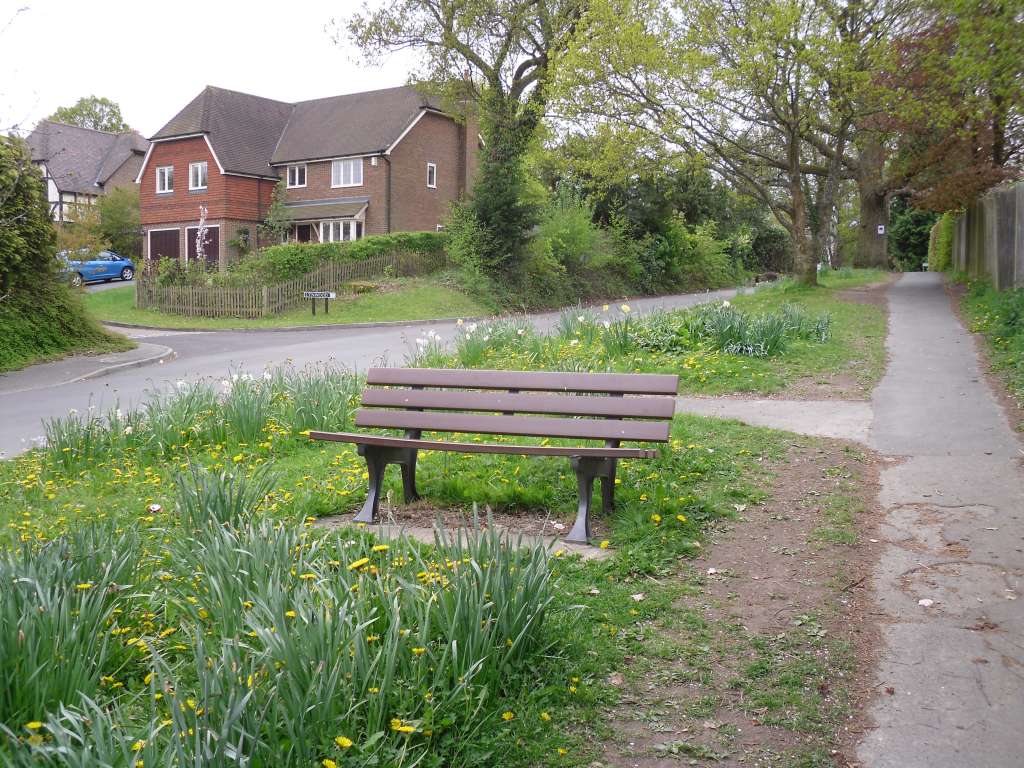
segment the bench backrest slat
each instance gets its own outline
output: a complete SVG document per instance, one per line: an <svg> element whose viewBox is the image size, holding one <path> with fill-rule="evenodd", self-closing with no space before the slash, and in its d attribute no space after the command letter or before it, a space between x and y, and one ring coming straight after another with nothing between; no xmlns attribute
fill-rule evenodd
<svg viewBox="0 0 1024 768"><path fill-rule="evenodd" d="M370 368L367 373L367 385L431 387L450 389L492 389L505 390L619 394L676 395L678 390L678 376L670 374L567 373L563 372L503 371L464 369L392 368Z"/></svg>
<svg viewBox="0 0 1024 768"><path fill-rule="evenodd" d="M674 413L675 402L673 397L659 396L625 397L548 394L513 394L494 391L404 389L391 388L387 389L368 389L363 393L362 406L457 411L467 411L602 417L613 418L671 419Z"/></svg>
<svg viewBox="0 0 1024 768"><path fill-rule="evenodd" d="M667 442L669 435L670 421L629 421L614 419L587 419L516 415L512 416L446 412L427 412L361 408L356 413L355 426L478 434L507 435L598 440L643 441Z"/></svg>

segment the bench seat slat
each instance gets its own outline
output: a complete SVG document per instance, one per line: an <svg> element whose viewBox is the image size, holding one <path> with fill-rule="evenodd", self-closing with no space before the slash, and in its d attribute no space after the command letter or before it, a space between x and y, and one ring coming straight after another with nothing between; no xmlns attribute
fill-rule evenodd
<svg viewBox="0 0 1024 768"><path fill-rule="evenodd" d="M357 433L342 433L311 431L309 435L310 439L389 447L469 453L506 454L522 455L615 458L653 458L657 456L657 451L652 449L631 448L553 446L523 445L484 443L472 443L390 437Z"/></svg>
<svg viewBox="0 0 1024 768"><path fill-rule="evenodd" d="M445 412L425 412L371 409L361 408L355 414L355 425L361 427L423 430L427 431L509 435L577 439L667 442L671 424L667 421L625 421L606 419L551 418L539 416L506 416Z"/></svg>
<svg viewBox="0 0 1024 768"><path fill-rule="evenodd" d="M505 412L537 414L579 415L599 417L670 419L674 414L675 398L662 396L634 397L587 396L552 394L518 394L493 392L438 390L386 389L366 389L363 394L362 405L367 406L440 410Z"/></svg>
<svg viewBox="0 0 1024 768"><path fill-rule="evenodd" d="M381 385L481 389L511 389L527 391L582 392L625 394L649 394L676 395L678 390L678 376L671 374L566 373L561 372L507 371L461 369L398 368L372 368L367 371L367 385Z"/></svg>

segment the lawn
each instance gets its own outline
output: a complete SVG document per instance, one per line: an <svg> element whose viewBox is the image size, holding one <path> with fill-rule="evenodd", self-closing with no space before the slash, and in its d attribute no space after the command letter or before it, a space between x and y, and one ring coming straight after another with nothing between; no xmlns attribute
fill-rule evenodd
<svg viewBox="0 0 1024 768"><path fill-rule="evenodd" d="M453 349L429 334L418 339L417 365L437 367L503 368L525 370L571 370L678 373L681 394L714 395L731 393L772 394L812 397L834 393L847 398L866 398L884 369L886 321L882 307L846 299L841 291L887 280L885 274L871 270L844 270L824 276L822 288L803 288L787 281L765 286L727 302L678 311L633 317L629 305L607 305L597 311L575 309L564 311L552 335L538 334L527 321L513 318L462 326Z"/></svg>
<svg viewBox="0 0 1024 768"><path fill-rule="evenodd" d="M794 436L696 417L676 417L671 445L652 461L622 461L615 516L601 522L614 556L589 563L536 549L508 553L489 539L432 548L401 539L381 541L359 528L325 531L311 524L319 516L356 509L365 495L365 465L350 446L311 444L302 432L348 425L359 382L343 372L325 369L179 386L154 397L140 412L76 413L48 425L48 445L0 465L0 521L7 542L0 556L0 682L0 720L11 728L1 752L15 765L62 765L58 750L69 750L120 766L181 764L228 765L236 748L257 765L485 765L499 755L504 766L583 766L595 757L601 721L619 693L605 679L630 659L637 672L658 660L647 640L652 623L669 621L672 602L700 587L679 571L700 548L707 527L764 498L770 465L783 458ZM432 504L468 508L480 501L504 512L572 518L576 483L567 461L426 453L420 463L420 486ZM772 704L783 722L792 700ZM398 474L390 475L386 490L398 495Z"/></svg>
<svg viewBox="0 0 1024 768"><path fill-rule="evenodd" d="M439 281L426 278L395 279L382 289L331 302L328 315L323 313L323 302L319 303L316 316L312 315L311 306L304 304L301 308L259 319L215 318L192 317L138 309L134 305L134 285L86 294L85 303L90 313L100 320L165 328L201 328L206 329L267 328L312 325L421 320L440 318L475 317L487 315L489 310L465 294Z"/></svg>

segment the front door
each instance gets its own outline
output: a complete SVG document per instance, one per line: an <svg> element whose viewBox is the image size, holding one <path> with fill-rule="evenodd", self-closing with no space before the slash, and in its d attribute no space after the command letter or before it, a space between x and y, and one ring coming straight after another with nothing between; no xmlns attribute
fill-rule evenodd
<svg viewBox="0 0 1024 768"><path fill-rule="evenodd" d="M311 239L311 225L307 224L296 225L296 241L302 243L308 243Z"/></svg>

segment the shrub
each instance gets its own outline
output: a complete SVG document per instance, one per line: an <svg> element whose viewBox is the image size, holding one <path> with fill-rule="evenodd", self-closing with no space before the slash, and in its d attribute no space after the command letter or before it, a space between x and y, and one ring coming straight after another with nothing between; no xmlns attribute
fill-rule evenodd
<svg viewBox="0 0 1024 768"><path fill-rule="evenodd" d="M444 251L446 234L431 232L399 232L394 234L369 236L360 240L324 243L289 243L268 247L240 262L230 273L232 278L271 284L296 278L331 260L362 260L379 255L403 252L426 254L438 254Z"/></svg>
<svg viewBox="0 0 1024 768"><path fill-rule="evenodd" d="M952 266L952 253L953 237L956 225L956 215L948 212L942 215L932 228L929 239L928 262L929 271L942 272L949 271Z"/></svg>
<svg viewBox="0 0 1024 768"><path fill-rule="evenodd" d="M983 333L990 343L995 367L1005 373L1011 390L1019 401L1024 402L1024 289L998 291L985 281L978 281L970 284L964 303L972 322L972 330Z"/></svg>

